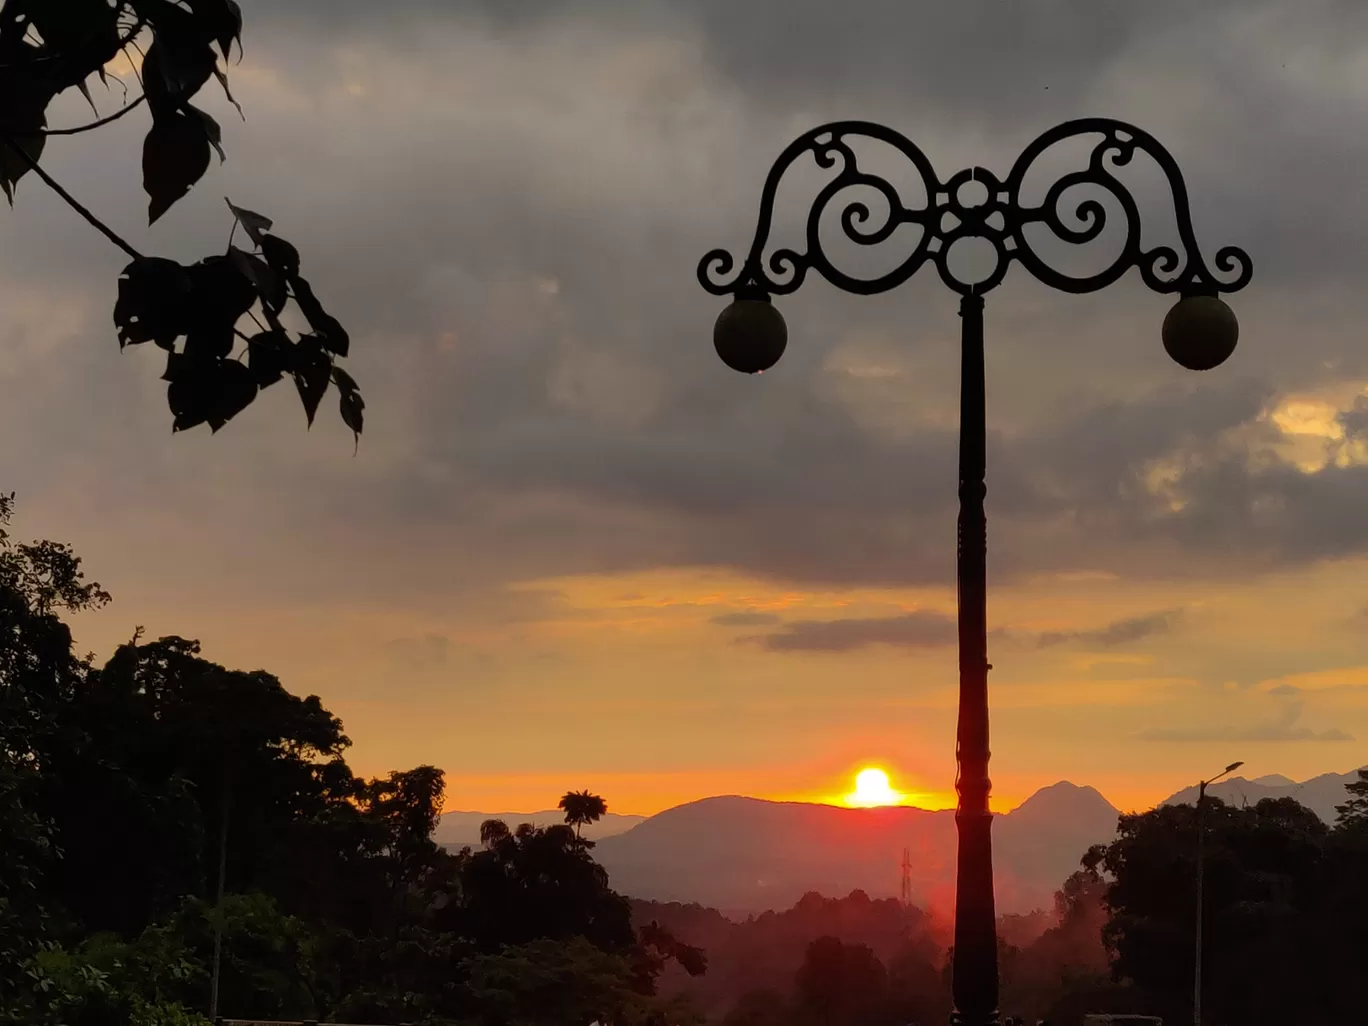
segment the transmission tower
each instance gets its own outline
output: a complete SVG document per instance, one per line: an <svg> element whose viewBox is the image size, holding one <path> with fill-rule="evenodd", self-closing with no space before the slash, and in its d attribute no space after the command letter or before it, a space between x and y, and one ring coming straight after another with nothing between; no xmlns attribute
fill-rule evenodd
<svg viewBox="0 0 1368 1026"><path fill-rule="evenodd" d="M906 906L910 906L912 902L910 849L904 848L901 866L901 902Z"/></svg>

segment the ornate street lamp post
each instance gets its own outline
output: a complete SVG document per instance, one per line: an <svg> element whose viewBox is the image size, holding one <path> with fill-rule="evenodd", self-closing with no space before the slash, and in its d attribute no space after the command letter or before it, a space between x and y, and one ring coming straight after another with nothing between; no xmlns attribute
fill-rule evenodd
<svg viewBox="0 0 1368 1026"><path fill-rule="evenodd" d="M929 261L961 299L962 349L957 576L958 590L959 706L956 750L958 851L952 984L955 1007L952 1022L966 1026L991 1026L998 1022L998 978L991 842L986 628L985 411L983 316L985 294L1000 284L1014 259L1047 286L1080 295L1110 286L1133 266L1153 291L1179 295L1161 326L1164 347L1174 360L1193 371L1214 368L1231 356L1239 337L1236 316L1218 296L1244 288L1253 274L1248 254L1234 246L1220 249L1213 260L1224 281L1211 274L1196 245L1185 184L1174 158L1147 133L1114 119L1084 119L1064 123L1044 133L1026 148L1004 180L981 166L958 171L942 183L924 153L904 135L872 122L837 122L817 128L795 140L780 156L765 181L756 235L738 272L733 256L723 248L708 253L699 265L698 280L710 294L734 297L715 323L714 344L723 361L740 372L757 373L773 367L787 346L787 328L770 297L795 292L811 269L845 292L871 296L898 287ZM821 234L823 217L842 193L854 187L878 193L888 211L876 215L865 202L853 198L839 210L843 235L856 244L872 246L887 242L904 225L921 229L910 255L893 270L873 278L854 277L837 268L824 250ZM1026 230L1039 224L1064 243L1083 245L1101 237L1107 221L1107 208L1095 197L1080 199L1065 218L1066 194L1088 186L1104 190L1123 211L1126 235L1119 255L1095 274L1077 276L1054 268L1031 244ZM788 168L809 153L823 170L836 172L820 191L807 216L805 249L778 248L765 260L777 190ZM1172 196L1181 250L1166 245L1142 249L1138 202L1113 171L1129 163L1138 151L1150 157L1165 174ZM852 139L872 140L893 147L915 167L925 188L924 205L908 207L891 181L860 168ZM1063 141L1097 136L1086 167L1060 176L1033 207L1020 198L1026 176L1044 152ZM960 278L950 266L951 249L964 239L986 240L996 254L992 268L975 282Z"/></svg>

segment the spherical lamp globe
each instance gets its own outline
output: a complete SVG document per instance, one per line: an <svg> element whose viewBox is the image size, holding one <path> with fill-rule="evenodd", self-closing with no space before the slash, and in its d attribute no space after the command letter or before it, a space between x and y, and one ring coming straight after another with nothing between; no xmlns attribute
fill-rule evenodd
<svg viewBox="0 0 1368 1026"><path fill-rule="evenodd" d="M1227 360L1236 348L1239 332L1238 320L1229 306L1216 295L1189 295L1180 299L1167 314L1162 327L1163 346L1173 360L1187 369L1201 371L1215 368Z"/></svg>
<svg viewBox="0 0 1368 1026"><path fill-rule="evenodd" d="M740 295L722 311L714 326L714 346L719 356L726 365L739 372L749 374L760 373L773 367L785 351L787 342L787 329L784 319L765 294L750 293Z"/></svg>

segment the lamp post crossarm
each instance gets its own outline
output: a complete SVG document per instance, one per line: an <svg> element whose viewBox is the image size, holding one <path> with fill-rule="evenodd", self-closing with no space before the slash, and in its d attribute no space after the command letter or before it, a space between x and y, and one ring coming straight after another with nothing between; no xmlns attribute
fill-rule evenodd
<svg viewBox="0 0 1368 1026"><path fill-rule="evenodd" d="M813 270L843 291L864 295L883 293L904 284L927 262L934 265L945 284L960 295L983 294L1000 284L1014 260L1045 285L1078 295L1106 288L1135 267L1148 287L1161 294L1214 295L1242 290L1253 274L1250 259L1242 249L1228 245L1215 252L1212 272L1197 245L1185 180L1173 156L1147 132L1115 119L1087 118L1062 123L1037 137L1022 153L1004 180L981 166L959 170L942 181L923 151L902 133L872 122L842 121L818 127L793 140L774 164L765 181L755 236L740 268L731 252L718 248L705 255L697 270L701 286L714 295L757 293L780 295L795 292ZM1090 274L1074 274L1052 265L1032 244L1027 230L1041 224L1055 240L1081 247L1100 239L1108 226L1108 208L1094 193L1070 203L1070 196L1087 187L1107 193L1121 210L1126 238L1109 264ZM809 155L821 169L836 172L819 191L807 215L804 249L777 248L766 258L779 188L789 169ZM1115 171L1130 164L1138 152L1154 160L1168 182L1180 246L1142 246L1139 202ZM874 277L858 277L839 268L823 246L822 229L830 213L838 210L843 235L856 245L872 247L888 242L900 228L910 225L921 229L910 253L893 269ZM861 169L854 141L862 139L887 144L907 160L920 178L926 196L922 206L908 205L897 187L885 177ZM1057 177L1038 206L1022 201L1025 180L1042 156L1061 143L1096 136L1086 166ZM973 237L991 244L995 261L984 278L964 280L951 268L949 254L956 242ZM882 200L877 213L866 200L871 190ZM840 198L851 189L863 190L863 198Z"/></svg>

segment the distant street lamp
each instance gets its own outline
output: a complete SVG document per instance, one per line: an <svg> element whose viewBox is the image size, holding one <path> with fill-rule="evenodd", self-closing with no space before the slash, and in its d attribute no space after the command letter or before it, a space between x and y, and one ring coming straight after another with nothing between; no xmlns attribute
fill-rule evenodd
<svg viewBox="0 0 1368 1026"><path fill-rule="evenodd" d="M1195 952L1194 965L1194 1026L1201 1026L1203 942L1203 891L1204 869L1204 806L1207 787L1244 765L1242 761L1236 761L1227 766L1220 774L1200 782L1196 807L1197 849L1196 888Z"/></svg>
<svg viewBox="0 0 1368 1026"><path fill-rule="evenodd" d="M772 368L787 347L787 326L770 297L794 292L812 269L844 291L868 296L902 285L927 261L961 298L962 352L957 576L959 599L959 717L957 735L958 850L952 1022L966 1026L998 1024L998 977L991 841L986 627L985 412L983 316L985 294L999 284L1014 259L1045 285L1078 295L1103 289L1135 266L1151 290L1180 296L1161 325L1163 346L1176 363L1197 371L1216 367L1231 355L1239 338L1236 316L1219 297L1247 286L1253 269L1247 253L1229 245L1216 252L1214 265L1228 281L1220 281L1208 270L1195 241L1185 183L1173 157L1148 134L1116 120L1094 118L1068 122L1047 131L1026 148L1004 180L980 166L962 170L941 183L924 152L902 134L874 123L849 121L821 126L796 139L779 157L765 181L756 233L740 270L728 250L711 250L700 263L697 278L710 294L734 297L715 323L713 344L725 364L741 372L756 373ZM911 254L893 270L874 278L855 277L836 268L822 246L823 216L840 194L853 187L874 191L888 211L878 216L861 199L851 199L839 212L844 236L858 245L886 243L904 225L921 229ZM1032 247L1026 229L1040 224L1062 242L1083 245L1102 236L1108 211L1095 197L1079 200L1064 219L1065 195L1083 186L1101 187L1122 209L1127 234L1119 254L1100 272L1079 276L1056 269ZM777 190L787 169L809 152L821 169L838 171L818 194L807 217L805 250L779 248L765 260ZM1138 202L1112 170L1129 163L1138 150L1155 160L1169 182L1182 252L1168 245L1142 249ZM1097 135L1087 167L1058 177L1037 207L1020 198L1025 177L1042 153L1063 141ZM925 187L924 205L908 207L891 181L859 168L851 138L887 143L910 161ZM966 239L987 241L995 254L992 270L975 282L958 276L950 264L950 250Z"/></svg>

